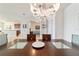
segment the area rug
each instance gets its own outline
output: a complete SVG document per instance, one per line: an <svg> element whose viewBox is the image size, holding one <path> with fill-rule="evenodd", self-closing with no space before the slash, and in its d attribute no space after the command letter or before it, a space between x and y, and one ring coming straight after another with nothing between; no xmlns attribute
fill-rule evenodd
<svg viewBox="0 0 79 59"><path fill-rule="evenodd" d="M7 49L23 49L27 44L27 42L17 42L17 43Z"/></svg>
<svg viewBox="0 0 79 59"><path fill-rule="evenodd" d="M52 42L53 45L58 49L70 49L70 47L65 44L61 42Z"/></svg>

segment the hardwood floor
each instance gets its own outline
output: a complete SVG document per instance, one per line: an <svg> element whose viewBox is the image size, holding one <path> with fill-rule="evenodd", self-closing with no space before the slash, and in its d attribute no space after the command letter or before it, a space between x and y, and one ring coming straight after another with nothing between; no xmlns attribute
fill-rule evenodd
<svg viewBox="0 0 79 59"><path fill-rule="evenodd" d="M45 42L45 47L40 49L34 49L32 46L33 40L32 42L28 42L28 44L23 48L25 49L7 49L7 48L5 49L1 49L0 51L0 55L5 56L78 56L79 54L79 49L77 48L78 49L73 48L67 49L56 49L52 43L47 41L43 41Z"/></svg>

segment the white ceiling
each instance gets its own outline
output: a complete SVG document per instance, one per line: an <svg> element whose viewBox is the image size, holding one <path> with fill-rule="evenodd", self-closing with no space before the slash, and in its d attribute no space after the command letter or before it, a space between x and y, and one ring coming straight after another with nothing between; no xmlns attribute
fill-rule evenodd
<svg viewBox="0 0 79 59"><path fill-rule="evenodd" d="M23 21L27 20L25 21L29 20L34 19L39 19L35 17L34 18L30 10L30 4L26 3L0 3L0 20L13 21L17 20L18 22L18 20L22 21L25 20ZM63 3L62 5L61 3L61 8L65 8L64 9L71 4L67 3Z"/></svg>
<svg viewBox="0 0 79 59"><path fill-rule="evenodd" d="M62 3L61 5L62 9L63 7L64 9L68 7L71 3Z"/></svg>

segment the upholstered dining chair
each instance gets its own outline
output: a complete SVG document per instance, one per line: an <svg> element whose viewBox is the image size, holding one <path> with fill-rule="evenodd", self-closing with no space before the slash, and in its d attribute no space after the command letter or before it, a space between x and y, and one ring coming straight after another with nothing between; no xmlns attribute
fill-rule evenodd
<svg viewBox="0 0 79 59"><path fill-rule="evenodd" d="M43 34L42 37L43 41L51 41L51 34Z"/></svg>
<svg viewBox="0 0 79 59"><path fill-rule="evenodd" d="M27 41L36 41L36 34L27 34Z"/></svg>

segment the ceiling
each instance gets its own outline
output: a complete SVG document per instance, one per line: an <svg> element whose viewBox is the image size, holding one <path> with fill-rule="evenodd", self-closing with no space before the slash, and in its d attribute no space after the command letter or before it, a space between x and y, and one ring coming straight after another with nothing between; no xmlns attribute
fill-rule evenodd
<svg viewBox="0 0 79 59"><path fill-rule="evenodd" d="M0 3L0 20L11 21L17 21L15 20L20 21L18 20L23 21L25 21L23 22L33 19L31 20L35 19L38 20L36 19L40 19L41 18L33 17L33 16L30 10L30 4L28 3ZM68 8L66 7L70 5L69 3L62 3L60 7L66 9L64 8Z"/></svg>
<svg viewBox="0 0 79 59"><path fill-rule="evenodd" d="M61 3L61 7L65 9L66 8L72 3Z"/></svg>

